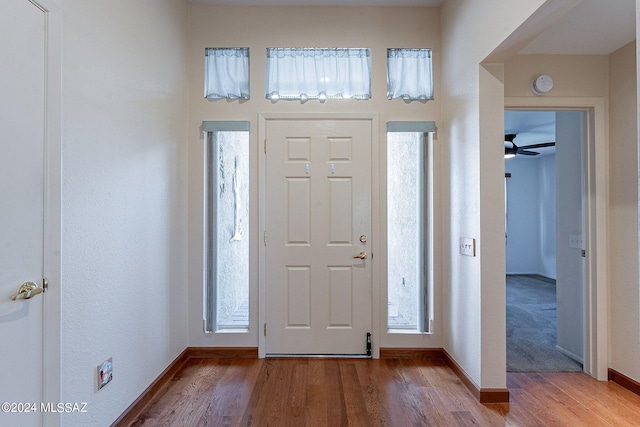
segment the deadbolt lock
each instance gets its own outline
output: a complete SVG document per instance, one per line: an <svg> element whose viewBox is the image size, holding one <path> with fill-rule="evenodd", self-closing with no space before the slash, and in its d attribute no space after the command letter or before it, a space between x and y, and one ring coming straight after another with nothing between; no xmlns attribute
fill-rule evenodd
<svg viewBox="0 0 640 427"><path fill-rule="evenodd" d="M362 243L366 243L368 239L366 235L365 236L364 234L359 237L359 241Z"/></svg>

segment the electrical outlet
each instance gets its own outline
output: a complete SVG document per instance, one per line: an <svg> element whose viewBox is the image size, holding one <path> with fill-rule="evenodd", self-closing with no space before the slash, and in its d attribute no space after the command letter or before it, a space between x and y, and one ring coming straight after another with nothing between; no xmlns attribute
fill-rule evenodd
<svg viewBox="0 0 640 427"><path fill-rule="evenodd" d="M97 367L98 381L98 389L100 389L107 385L113 378L113 372L112 374L113 369L112 358L108 358L110 359L105 360L102 364Z"/></svg>
<svg viewBox="0 0 640 427"><path fill-rule="evenodd" d="M459 247L460 245L460 254L467 256L475 257L476 253L475 239L473 238L461 237Z"/></svg>

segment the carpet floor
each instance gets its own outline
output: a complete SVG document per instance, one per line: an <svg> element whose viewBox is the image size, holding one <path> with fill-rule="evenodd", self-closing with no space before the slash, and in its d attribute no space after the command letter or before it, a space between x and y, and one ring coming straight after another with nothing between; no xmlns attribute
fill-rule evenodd
<svg viewBox="0 0 640 427"><path fill-rule="evenodd" d="M506 299L507 353L507 372L582 372L582 365L555 349L557 337L556 330L557 319L556 294L555 281L540 276L530 275L507 275Z"/></svg>

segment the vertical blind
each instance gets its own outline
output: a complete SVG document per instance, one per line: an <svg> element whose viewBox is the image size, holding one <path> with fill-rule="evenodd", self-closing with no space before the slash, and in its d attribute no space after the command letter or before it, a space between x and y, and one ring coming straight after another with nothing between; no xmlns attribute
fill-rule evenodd
<svg viewBox="0 0 640 427"><path fill-rule="evenodd" d="M267 48L266 98L273 101L284 100L299 100L303 102L316 98L322 102L327 99L369 99L371 95L371 59L370 50L365 48Z"/></svg>
<svg viewBox="0 0 640 427"><path fill-rule="evenodd" d="M433 85L432 68L431 49L400 49L396 48L387 50L387 65L388 69L387 78L387 99L418 100L433 100Z"/></svg>
<svg viewBox="0 0 640 427"><path fill-rule="evenodd" d="M249 88L249 48L207 48L205 51L205 78L204 97L210 99L249 99L250 95Z"/></svg>

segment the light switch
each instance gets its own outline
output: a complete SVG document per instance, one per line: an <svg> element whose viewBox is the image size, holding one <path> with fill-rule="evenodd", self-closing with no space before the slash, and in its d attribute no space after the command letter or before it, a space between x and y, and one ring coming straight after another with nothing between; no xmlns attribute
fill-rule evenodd
<svg viewBox="0 0 640 427"><path fill-rule="evenodd" d="M570 236L569 234L569 247L571 248L582 249L584 248L584 244L583 240L582 235L575 235L571 234Z"/></svg>
<svg viewBox="0 0 640 427"><path fill-rule="evenodd" d="M475 257L475 239L473 238L461 237L460 240L460 254L467 256Z"/></svg>

